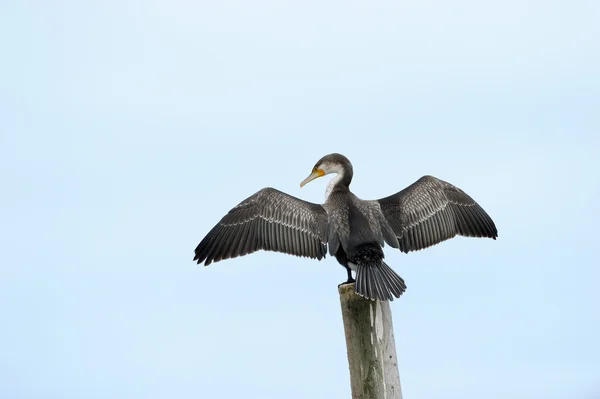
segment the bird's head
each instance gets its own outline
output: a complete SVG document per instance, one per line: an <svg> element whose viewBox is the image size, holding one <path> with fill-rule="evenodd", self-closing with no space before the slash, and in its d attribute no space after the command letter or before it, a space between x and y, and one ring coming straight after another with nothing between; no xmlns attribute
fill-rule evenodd
<svg viewBox="0 0 600 399"><path fill-rule="evenodd" d="M344 156L338 153L334 153L325 156L318 161L313 168L310 175L300 183L300 187L301 187L313 180L331 173L336 173L342 176L347 170L351 175L352 171L352 166L349 160Z"/></svg>

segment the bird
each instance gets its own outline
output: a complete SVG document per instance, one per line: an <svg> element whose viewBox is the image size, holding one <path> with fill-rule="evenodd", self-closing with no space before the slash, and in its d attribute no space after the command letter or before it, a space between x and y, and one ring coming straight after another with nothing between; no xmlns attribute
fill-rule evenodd
<svg viewBox="0 0 600 399"><path fill-rule="evenodd" d="M406 188L390 196L376 200L361 200L349 190L353 175L353 166L343 154L333 153L323 157L316 162L309 176L300 183L300 188L318 178L331 174L336 174L327 185L325 202L321 204L311 203L270 187L260 190L235 206L208 232L195 249L194 261L207 266L213 262L250 254L259 250L273 251L320 260L330 254L347 270L347 280L340 284L354 284L355 293L370 300L391 301L401 296L407 288L404 280L385 262L383 249L386 244L405 253L421 250L457 236L497 238L498 234L494 221L479 204L463 191L450 183L429 175L424 176Z"/></svg>

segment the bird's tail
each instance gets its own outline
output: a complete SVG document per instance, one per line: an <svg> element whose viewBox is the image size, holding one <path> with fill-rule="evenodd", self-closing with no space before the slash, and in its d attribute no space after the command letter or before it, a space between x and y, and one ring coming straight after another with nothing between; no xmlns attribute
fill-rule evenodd
<svg viewBox="0 0 600 399"><path fill-rule="evenodd" d="M356 275L355 290L357 294L368 299L386 301L392 301L394 297L399 298L406 290L406 285L403 279L398 275L382 260L377 261L363 262L359 261L356 266Z"/></svg>

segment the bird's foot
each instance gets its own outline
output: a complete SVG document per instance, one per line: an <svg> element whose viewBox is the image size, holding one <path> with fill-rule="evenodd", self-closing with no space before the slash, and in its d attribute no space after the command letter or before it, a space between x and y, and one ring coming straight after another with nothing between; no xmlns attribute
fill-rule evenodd
<svg viewBox="0 0 600 399"><path fill-rule="evenodd" d="M339 287L343 285L355 283L356 280L353 278L349 278L348 280L339 284L338 287Z"/></svg>

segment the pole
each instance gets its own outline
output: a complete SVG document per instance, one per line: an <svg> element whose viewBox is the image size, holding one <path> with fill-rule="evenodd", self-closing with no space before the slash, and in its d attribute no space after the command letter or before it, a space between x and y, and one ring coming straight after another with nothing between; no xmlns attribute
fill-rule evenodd
<svg viewBox="0 0 600 399"><path fill-rule="evenodd" d="M402 399L401 387L397 364L397 360L393 330L391 310L388 302L384 302L362 298L355 293L354 284L345 284L338 287L339 292L346 340L351 382L352 399Z"/></svg>

